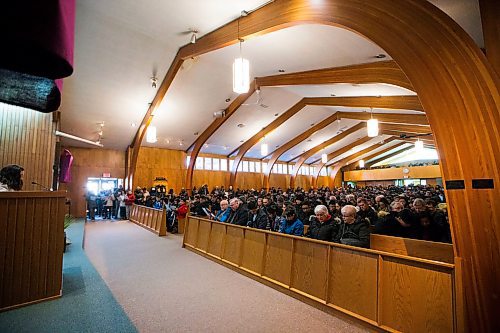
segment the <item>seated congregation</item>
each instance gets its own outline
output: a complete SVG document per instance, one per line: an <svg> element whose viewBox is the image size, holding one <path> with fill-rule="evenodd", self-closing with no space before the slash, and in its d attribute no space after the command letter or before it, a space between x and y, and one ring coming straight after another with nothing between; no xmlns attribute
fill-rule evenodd
<svg viewBox="0 0 500 333"><path fill-rule="evenodd" d="M185 192L181 192L182 201L191 199L190 210L192 215L208 218L221 222L284 233L297 236L304 236L320 240L368 248L371 233L431 241L451 243L450 229L446 213L437 206L445 207L442 187L422 186L396 187L335 188L331 189L324 187L307 191L301 188L284 190L273 188L269 191L237 190L216 187L210 193L205 185L199 191L193 190L193 195L190 199Z"/></svg>

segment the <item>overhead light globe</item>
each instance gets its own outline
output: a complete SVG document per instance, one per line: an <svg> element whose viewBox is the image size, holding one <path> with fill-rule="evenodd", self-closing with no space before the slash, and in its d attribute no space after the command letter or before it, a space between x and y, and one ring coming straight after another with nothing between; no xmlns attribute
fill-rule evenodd
<svg viewBox="0 0 500 333"><path fill-rule="evenodd" d="M369 119L367 123L367 133L368 137L377 137L379 133L378 119Z"/></svg>
<svg viewBox="0 0 500 333"><path fill-rule="evenodd" d="M415 151L418 152L422 152L424 150L424 146L423 141L417 140L415 143Z"/></svg>
<svg viewBox="0 0 500 333"><path fill-rule="evenodd" d="M250 80L250 74L249 61L241 57L234 59L233 66L233 92L240 94L249 92Z"/></svg>
<svg viewBox="0 0 500 333"><path fill-rule="evenodd" d="M326 153L325 153L321 155L321 159L322 163L327 163L328 160L327 155Z"/></svg>
<svg viewBox="0 0 500 333"><path fill-rule="evenodd" d="M261 155L264 156L268 155L268 144L264 143L262 144L261 145Z"/></svg>
<svg viewBox="0 0 500 333"><path fill-rule="evenodd" d="M365 167L365 163L364 160L360 160L359 162L359 166L360 168L364 168Z"/></svg>

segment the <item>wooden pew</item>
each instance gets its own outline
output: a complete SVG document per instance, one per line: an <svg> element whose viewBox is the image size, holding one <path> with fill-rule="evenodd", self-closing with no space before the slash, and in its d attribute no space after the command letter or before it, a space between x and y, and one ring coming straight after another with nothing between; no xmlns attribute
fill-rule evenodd
<svg viewBox="0 0 500 333"><path fill-rule="evenodd" d="M460 309L456 301L455 264L419 258L371 249L356 248L350 246L244 227L188 216L183 243L184 247L264 283L276 289L313 304L326 311L337 310L383 330L409 332L455 332L459 330L458 317Z"/></svg>
<svg viewBox="0 0 500 333"><path fill-rule="evenodd" d="M453 264L454 262L453 244L426 241L397 237L374 234L370 234L370 248L376 250L393 253L414 257L428 259Z"/></svg>
<svg viewBox="0 0 500 333"><path fill-rule="evenodd" d="M22 191L18 192L0 192L0 312L35 303L60 297L62 293L62 267L64 243L64 218L66 210L65 203L66 192L61 191L55 192Z"/></svg>
<svg viewBox="0 0 500 333"><path fill-rule="evenodd" d="M167 232L166 229L166 214L165 209L156 209L140 205L133 204L131 208L129 219L132 222L160 236L165 236Z"/></svg>

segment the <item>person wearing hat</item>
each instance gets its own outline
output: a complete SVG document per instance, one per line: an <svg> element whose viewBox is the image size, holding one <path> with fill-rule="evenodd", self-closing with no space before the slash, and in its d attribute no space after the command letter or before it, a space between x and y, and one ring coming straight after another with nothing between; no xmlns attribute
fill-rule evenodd
<svg viewBox="0 0 500 333"><path fill-rule="evenodd" d="M285 219L281 223L279 231L281 233L298 236L302 236L304 231L304 226L302 222L297 218L297 214L294 206L288 206L285 210Z"/></svg>

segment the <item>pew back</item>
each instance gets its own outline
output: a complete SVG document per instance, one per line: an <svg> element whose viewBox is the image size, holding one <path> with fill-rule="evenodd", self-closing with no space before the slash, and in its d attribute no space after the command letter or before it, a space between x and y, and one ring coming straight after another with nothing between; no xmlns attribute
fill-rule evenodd
<svg viewBox="0 0 500 333"><path fill-rule="evenodd" d="M129 219L132 222L160 236L165 236L167 232L166 231L166 215L164 209L156 209L139 205L134 204L131 208Z"/></svg>
<svg viewBox="0 0 500 333"><path fill-rule="evenodd" d="M393 253L414 257L438 261L453 264L454 262L454 253L452 244L434 242L419 240L397 237L374 234L370 234L370 248L376 250Z"/></svg>
<svg viewBox="0 0 500 333"><path fill-rule="evenodd" d="M55 298L61 296L62 282L62 265L64 245L64 218L66 210L65 203L66 192L53 192L23 191L21 192L0 192L0 311L8 310L17 307Z"/></svg>
<svg viewBox="0 0 500 333"><path fill-rule="evenodd" d="M183 243L185 247L250 275L265 282L269 282L278 289L282 288L347 314L383 329L410 332L435 331L444 332L457 331L454 280L455 271L453 264L428 260L374 250L359 248L227 224L189 216Z"/></svg>

